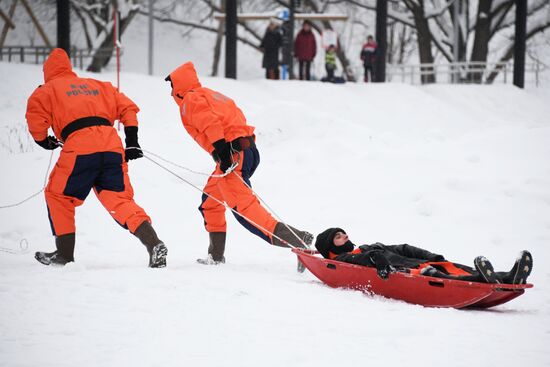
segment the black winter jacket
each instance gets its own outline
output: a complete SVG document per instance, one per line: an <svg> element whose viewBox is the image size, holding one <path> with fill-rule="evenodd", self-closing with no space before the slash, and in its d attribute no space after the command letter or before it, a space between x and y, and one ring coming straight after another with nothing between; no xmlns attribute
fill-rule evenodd
<svg viewBox="0 0 550 367"><path fill-rule="evenodd" d="M282 36L279 30L272 31L268 29L265 34L263 38L260 46L263 50L264 54L263 56L262 67L268 69L273 69L279 67L279 50L282 44Z"/></svg>
<svg viewBox="0 0 550 367"><path fill-rule="evenodd" d="M354 254L352 253L346 253L338 255L334 260L365 266L376 266L378 262L388 263L397 269L407 269L416 268L421 264L431 261L446 261L443 255L434 254L426 250L406 244L398 245L385 245L381 243L376 243L371 245L363 245L359 247L361 253Z"/></svg>

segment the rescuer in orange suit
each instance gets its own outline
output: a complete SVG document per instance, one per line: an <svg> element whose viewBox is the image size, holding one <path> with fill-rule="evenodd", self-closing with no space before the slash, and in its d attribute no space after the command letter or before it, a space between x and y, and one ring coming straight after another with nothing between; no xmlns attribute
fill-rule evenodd
<svg viewBox="0 0 550 367"><path fill-rule="evenodd" d="M165 80L171 82L173 98L180 108L181 119L186 130L197 143L207 152L212 155L217 164L213 173L208 179L199 209L203 216L206 229L210 238L207 258L196 260L203 264L217 264L225 262L224 256L226 235L225 207L212 198L220 200L236 211L235 217L246 229L273 245L284 247L303 247L312 243L313 237L310 233L296 229L276 220L261 204L250 188L250 179L261 160L255 142L254 127L248 125L242 112L231 99L218 92L201 86L193 64L188 62L175 69ZM238 163L233 171L222 177L233 165Z"/></svg>
<svg viewBox="0 0 550 367"><path fill-rule="evenodd" d="M137 113L139 109L132 101L109 83L89 78L79 78L73 71L67 53L58 47L51 52L43 67L45 83L36 89L28 100L26 117L30 133L38 145L47 150L53 150L62 145L60 156L50 175L45 194L49 218L57 249L53 253L36 252L35 258L44 265L63 265L74 260L75 234L75 208L83 203L92 188L100 201L116 222L138 237L149 251L149 267L166 267L167 249L152 227L150 218L133 199L133 190L129 180L127 160L141 158L143 154L138 143L138 126ZM120 120L124 124L126 150L113 126L115 120ZM50 127L56 136L47 136Z"/></svg>

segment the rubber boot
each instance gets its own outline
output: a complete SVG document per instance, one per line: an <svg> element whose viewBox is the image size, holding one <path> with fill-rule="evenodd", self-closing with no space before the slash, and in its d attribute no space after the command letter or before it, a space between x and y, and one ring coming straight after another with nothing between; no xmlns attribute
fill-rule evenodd
<svg viewBox="0 0 550 367"><path fill-rule="evenodd" d="M310 233L306 231L301 231L291 226L288 226L281 222L278 222L275 227L272 239L272 244L276 246L285 247L291 247L286 243L282 242L281 239L287 242L291 245L296 248L300 248L304 249L312 243L314 236ZM297 271L302 274L306 269L303 263L298 259L297 264ZM295 236L297 235L302 241L301 241ZM293 234L290 229L294 232ZM303 241L305 245L301 242Z"/></svg>
<svg viewBox="0 0 550 367"><path fill-rule="evenodd" d="M308 247L313 241L313 235L306 231L301 231L291 226L288 226L281 222L278 222L274 230L272 240L272 244L276 246L285 247L308 248L301 242L303 241ZM297 239L296 235L299 237ZM294 232L295 234L291 233ZM291 246L287 245L290 244Z"/></svg>
<svg viewBox="0 0 550 367"><path fill-rule="evenodd" d="M525 250L520 253L515 262L510 272L504 273L503 278L505 283L512 284L526 284L527 278L530 274L532 270L533 264L533 259L531 253Z"/></svg>
<svg viewBox="0 0 550 367"><path fill-rule="evenodd" d="M210 242L208 250L208 257L205 259L197 259L197 262L204 265L216 265L225 263L225 259L224 255L226 238L226 232L210 232L209 235Z"/></svg>
<svg viewBox="0 0 550 367"><path fill-rule="evenodd" d="M63 266L69 262L73 262L74 260L75 237L75 233L65 234L66 235L57 236L55 240L57 250L51 253L39 252L35 252L35 259L44 265L48 265Z"/></svg>
<svg viewBox="0 0 550 367"><path fill-rule="evenodd" d="M148 221L144 221L136 230L134 234L146 247L149 254L149 267L153 268L157 268L166 267L167 248L164 244L158 237L155 231L152 226Z"/></svg>
<svg viewBox="0 0 550 367"><path fill-rule="evenodd" d="M491 263L485 256L479 256L474 259L474 264L476 269L483 278L486 283L490 283L492 284L497 283L501 283L500 282L497 276Z"/></svg>

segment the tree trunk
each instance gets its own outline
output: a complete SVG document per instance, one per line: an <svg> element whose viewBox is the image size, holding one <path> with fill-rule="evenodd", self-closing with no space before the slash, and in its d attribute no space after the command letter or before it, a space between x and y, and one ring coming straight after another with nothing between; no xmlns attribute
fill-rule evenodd
<svg viewBox="0 0 550 367"><path fill-rule="evenodd" d="M432 52L432 36L429 27L428 20L424 15L424 1L420 0L418 4L414 2L406 0L405 4L413 14L416 26L418 47L419 56L421 64L433 64L434 60ZM421 73L421 80L422 84L435 83L436 79L433 67L430 66L426 67L421 67L420 69Z"/></svg>
<svg viewBox="0 0 550 367"><path fill-rule="evenodd" d="M113 41L114 33L114 28L112 26L104 40L101 44L99 48L95 50L90 64L87 69L87 71L94 72L100 72L109 62L112 56L114 47ZM119 26L119 32L121 36L132 20L137 13L138 9L137 8L131 10L125 18L121 18Z"/></svg>
<svg viewBox="0 0 550 367"><path fill-rule="evenodd" d="M476 20L474 42L470 60L473 62L487 62L488 46L491 36L491 14L492 0L479 0L478 9ZM481 84L485 67L476 66L474 65L469 73L469 81Z"/></svg>
<svg viewBox="0 0 550 367"><path fill-rule="evenodd" d="M223 39L225 26L225 22L222 20L220 20L218 26L216 41L214 48L213 61L211 73L211 76L217 76L218 74L219 63L221 51L221 46ZM225 13L225 0L221 0L221 7L222 13Z"/></svg>

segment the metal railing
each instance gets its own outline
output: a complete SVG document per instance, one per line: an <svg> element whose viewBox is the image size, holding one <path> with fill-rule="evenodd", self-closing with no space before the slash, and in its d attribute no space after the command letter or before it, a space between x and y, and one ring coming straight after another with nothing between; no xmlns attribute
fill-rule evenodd
<svg viewBox="0 0 550 367"><path fill-rule="evenodd" d="M17 62L23 63L42 64L53 49L53 47L43 46L5 46L0 48L0 61ZM81 49L74 47L71 49L70 56L73 67L81 69L84 69L89 60L97 55L109 55L114 56L114 49Z"/></svg>
<svg viewBox="0 0 550 367"><path fill-rule="evenodd" d="M456 62L458 63L424 64L386 64L386 81L391 82L398 82L414 84L435 83L474 84L511 83L513 79L513 62ZM538 62L534 62L525 64L526 83L531 83L538 87L540 83L541 74L546 68ZM354 73L358 80L362 80L363 69L362 66L354 67Z"/></svg>

